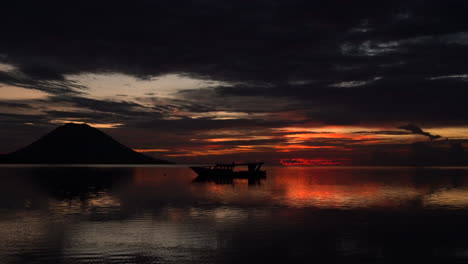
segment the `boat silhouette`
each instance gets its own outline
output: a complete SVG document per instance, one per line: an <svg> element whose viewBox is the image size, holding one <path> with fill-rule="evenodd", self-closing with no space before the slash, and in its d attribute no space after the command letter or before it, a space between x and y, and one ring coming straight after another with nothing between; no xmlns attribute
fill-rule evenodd
<svg viewBox="0 0 468 264"><path fill-rule="evenodd" d="M242 179L257 178L266 178L266 170L261 170L261 166L265 163L261 162L253 163L233 163L227 164L216 164L212 166L195 166L189 167L200 177L214 178L218 177L229 178L238 178ZM247 166L247 170L240 170L238 171L234 169L240 166Z"/></svg>

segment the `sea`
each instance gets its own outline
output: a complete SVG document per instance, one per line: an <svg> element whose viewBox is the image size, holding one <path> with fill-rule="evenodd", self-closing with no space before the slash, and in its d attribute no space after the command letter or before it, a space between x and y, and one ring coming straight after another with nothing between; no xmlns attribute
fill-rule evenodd
<svg viewBox="0 0 468 264"><path fill-rule="evenodd" d="M92 166L35 166L1 165L0 170L0 263L58 263L62 264L99 263L302 263L468 263L468 168L458 167L449 168L367 167L328 167L274 166L266 167L267 179L253 180L242 179L209 181L198 179L188 166L116 166L110 165Z"/></svg>

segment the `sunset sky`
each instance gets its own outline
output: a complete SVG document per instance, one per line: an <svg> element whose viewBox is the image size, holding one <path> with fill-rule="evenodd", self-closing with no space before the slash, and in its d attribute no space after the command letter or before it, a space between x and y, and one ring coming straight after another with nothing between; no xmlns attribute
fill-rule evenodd
<svg viewBox="0 0 468 264"><path fill-rule="evenodd" d="M2 4L0 54L0 153L8 153L28 144L60 124L71 122L84 122L101 129L132 149L152 156L180 162L192 162L264 160L271 163L344 164L371 156L375 151L406 152L410 143L430 140L429 134L441 136L434 145L448 138L468 146L468 19L466 15L468 1L373 1L369 0L357 1L334 0L324 1L218 1L204 0L182 1L9 1ZM422 128L423 134L403 127L409 124Z"/></svg>

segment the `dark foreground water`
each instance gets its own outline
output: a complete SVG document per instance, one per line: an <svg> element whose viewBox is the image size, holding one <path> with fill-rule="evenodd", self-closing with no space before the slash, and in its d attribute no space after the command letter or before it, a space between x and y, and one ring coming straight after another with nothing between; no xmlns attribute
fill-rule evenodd
<svg viewBox="0 0 468 264"><path fill-rule="evenodd" d="M269 167L267 180L258 181L236 180L232 182L194 182L195 176L189 169L181 167L93 167L68 168L46 167L0 167L0 263L421 263L468 263L468 170L459 168L444 169L374 168L341 168Z"/></svg>

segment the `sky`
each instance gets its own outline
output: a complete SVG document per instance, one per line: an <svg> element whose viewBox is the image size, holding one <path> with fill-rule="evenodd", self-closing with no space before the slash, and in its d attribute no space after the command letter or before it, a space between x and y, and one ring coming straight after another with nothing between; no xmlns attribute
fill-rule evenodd
<svg viewBox="0 0 468 264"><path fill-rule="evenodd" d="M377 151L406 152L410 143L431 140L431 134L438 143L447 138L468 146L468 111L466 106L468 77L468 2L463 0L405 1L345 0L309 1L215 1L211 0L173 1L83 1L12 1L2 4L0 54L0 153L8 153L26 145L61 124L69 122L83 122L99 128L136 151L177 162L244 161L264 160L271 163L296 164L344 164L371 156Z"/></svg>

